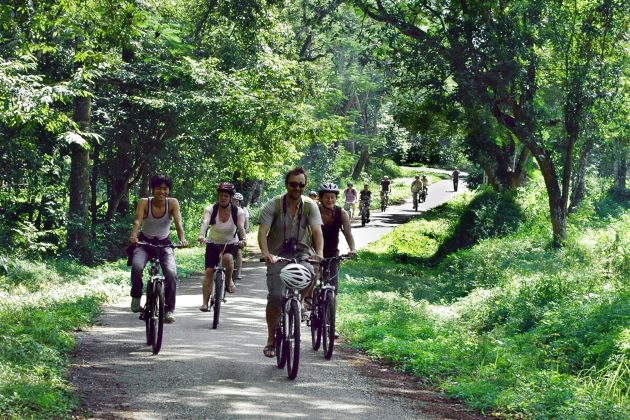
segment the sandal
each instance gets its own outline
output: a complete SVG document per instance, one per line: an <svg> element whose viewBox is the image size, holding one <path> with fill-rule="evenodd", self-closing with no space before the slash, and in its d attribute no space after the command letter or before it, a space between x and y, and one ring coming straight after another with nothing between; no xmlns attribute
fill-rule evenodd
<svg viewBox="0 0 630 420"><path fill-rule="evenodd" d="M199 310L203 312L207 312L209 311L208 306L209 305L201 305L199 308Z"/></svg>
<svg viewBox="0 0 630 420"><path fill-rule="evenodd" d="M226 289L227 292L232 294L235 293L236 289L236 287L233 282L232 284L227 286Z"/></svg>
<svg viewBox="0 0 630 420"><path fill-rule="evenodd" d="M273 345L266 345L263 350L264 355L269 358L275 357L275 346Z"/></svg>

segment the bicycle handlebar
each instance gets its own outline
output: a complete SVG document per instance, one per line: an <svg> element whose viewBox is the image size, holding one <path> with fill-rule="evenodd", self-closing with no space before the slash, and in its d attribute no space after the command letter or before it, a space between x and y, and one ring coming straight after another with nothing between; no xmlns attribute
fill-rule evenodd
<svg viewBox="0 0 630 420"><path fill-rule="evenodd" d="M173 249L178 248L185 248L185 246L180 243L174 244L173 243L167 244L153 244L148 242L142 241L138 241L137 240L136 245L141 245L150 247L158 249L173 248Z"/></svg>
<svg viewBox="0 0 630 420"><path fill-rule="evenodd" d="M314 264L320 264L322 265L327 262L334 259L343 260L351 259L354 257L349 254L344 254L339 256L324 258L321 262L313 259L307 258L288 258L276 256L276 262L281 262L283 261L296 263L305 261ZM259 262L266 262L265 258L259 258Z"/></svg>

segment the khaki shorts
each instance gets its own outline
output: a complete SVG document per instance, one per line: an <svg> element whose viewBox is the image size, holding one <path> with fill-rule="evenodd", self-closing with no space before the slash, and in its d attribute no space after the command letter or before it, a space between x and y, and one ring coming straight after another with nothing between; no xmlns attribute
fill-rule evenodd
<svg viewBox="0 0 630 420"><path fill-rule="evenodd" d="M288 265L288 262L283 261L268 266L266 279L268 291L267 300L269 306L279 308L282 303L282 297L285 291L286 287L280 277L280 272L284 266ZM300 264L307 268L312 273L314 273L312 264L306 262L300 262ZM315 278L313 274L313 282Z"/></svg>

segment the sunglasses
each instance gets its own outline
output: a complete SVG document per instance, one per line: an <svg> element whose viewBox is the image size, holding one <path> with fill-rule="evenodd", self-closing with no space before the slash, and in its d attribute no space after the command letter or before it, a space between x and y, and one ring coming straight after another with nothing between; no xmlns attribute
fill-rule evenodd
<svg viewBox="0 0 630 420"><path fill-rule="evenodd" d="M304 183L292 182L288 182L288 185L293 188L298 188L302 189L305 188L306 184Z"/></svg>

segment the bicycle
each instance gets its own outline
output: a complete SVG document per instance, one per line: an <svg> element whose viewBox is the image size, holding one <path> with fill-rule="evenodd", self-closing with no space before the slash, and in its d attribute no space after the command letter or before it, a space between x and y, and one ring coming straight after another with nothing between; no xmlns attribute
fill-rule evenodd
<svg viewBox="0 0 630 420"><path fill-rule="evenodd" d="M420 192L414 192L412 193L413 199L413 210L416 211L418 210L419 196Z"/></svg>
<svg viewBox="0 0 630 420"><path fill-rule="evenodd" d="M158 354L161 348L163 335L164 315L164 277L161 272L159 261L159 254L163 249L170 248L180 248L184 246L176 244L157 245L142 241L138 241L136 245L145 246L153 250L150 260L149 277L146 290L146 301L140 315L140 319L145 321L146 344L152 346L153 354Z"/></svg>
<svg viewBox="0 0 630 420"><path fill-rule="evenodd" d="M381 210L383 213L386 209L388 205L389 193L388 191L381 191Z"/></svg>
<svg viewBox="0 0 630 420"><path fill-rule="evenodd" d="M286 289L283 294L281 304L281 314L274 335L274 343L277 365L281 370L286 364L288 378L293 380L297 377L299 366L301 335L300 327L301 323L301 315L302 307L299 290L294 288L288 287L285 282ZM298 263L302 261L313 263L317 263L317 261L308 259L303 259L276 257L276 262L281 262ZM264 257L259 260L265 262Z"/></svg>
<svg viewBox="0 0 630 420"><path fill-rule="evenodd" d="M325 359L331 359L334 348L336 313L336 288L333 282L339 276L338 271L332 274L332 264L336 261L340 261L351 258L348 254L338 256L325 258L321 263L322 270L319 278L316 284L312 299L312 308L310 317L306 325L311 327L312 348L317 352L322 344Z"/></svg>
<svg viewBox="0 0 630 420"><path fill-rule="evenodd" d="M213 308L213 319L212 328L216 330L219 324L221 305L226 302L225 294L226 290L226 269L223 265L222 259L228 244L223 244L223 248L219 254L218 262L214 268L213 275L213 287L208 307ZM212 242L205 239L205 243L209 244L213 244ZM214 244L219 246L222 244Z"/></svg>
<svg viewBox="0 0 630 420"><path fill-rule="evenodd" d="M361 226L364 227L366 223L370 222L369 221L370 213L370 204L371 204L369 200L362 200L360 203L359 212L360 210L361 222Z"/></svg>

